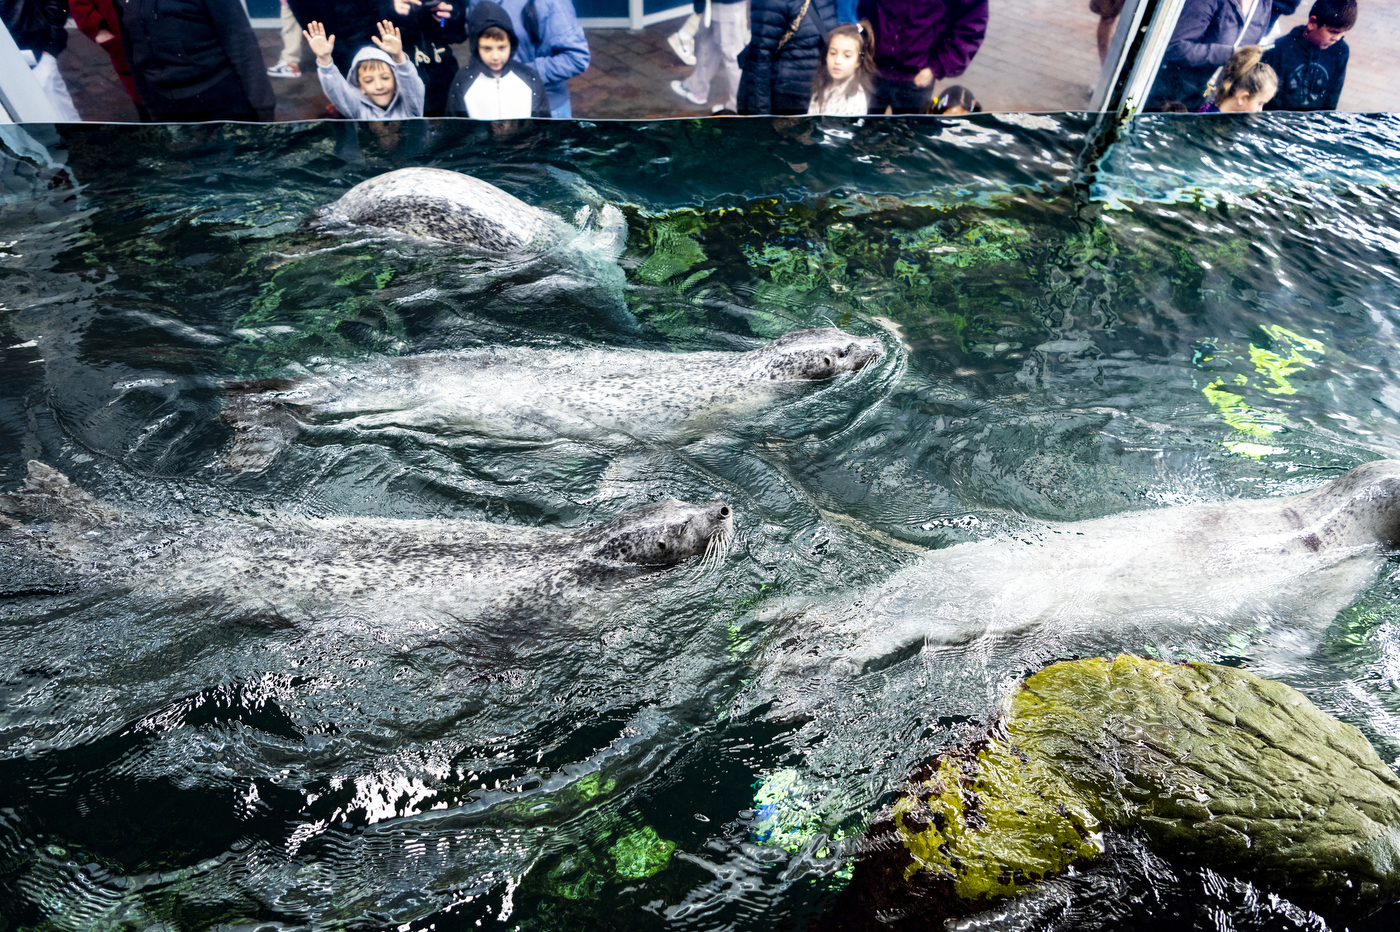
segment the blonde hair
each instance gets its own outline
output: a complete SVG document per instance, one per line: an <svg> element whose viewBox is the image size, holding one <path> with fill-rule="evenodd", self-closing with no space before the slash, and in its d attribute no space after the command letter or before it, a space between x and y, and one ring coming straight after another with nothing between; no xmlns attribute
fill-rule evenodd
<svg viewBox="0 0 1400 932"><path fill-rule="evenodd" d="M362 81L370 75L381 70L389 72L392 77L393 70L390 65L382 60L372 58L361 61L356 68L356 82L358 83ZM375 66L369 68L367 73L367 66Z"/></svg>
<svg viewBox="0 0 1400 932"><path fill-rule="evenodd" d="M1275 69L1261 61L1264 50L1261 45L1243 46L1235 52L1223 67L1217 86L1215 97L1217 102L1233 97L1238 91L1243 91L1252 99L1262 94L1271 98L1277 91L1279 82Z"/></svg>

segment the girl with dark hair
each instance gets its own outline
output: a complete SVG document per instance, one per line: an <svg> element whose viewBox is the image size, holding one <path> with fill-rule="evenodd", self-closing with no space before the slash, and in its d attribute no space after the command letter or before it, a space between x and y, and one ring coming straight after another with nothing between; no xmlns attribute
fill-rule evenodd
<svg viewBox="0 0 1400 932"><path fill-rule="evenodd" d="M970 90L961 85L953 85L948 87L931 101L929 113L936 115L959 116L973 113L982 112L982 107Z"/></svg>
<svg viewBox="0 0 1400 932"><path fill-rule="evenodd" d="M817 69L813 79L808 115L858 116L868 114L875 70L872 39L868 21L858 24L843 24L830 31L826 38L826 52L824 66Z"/></svg>

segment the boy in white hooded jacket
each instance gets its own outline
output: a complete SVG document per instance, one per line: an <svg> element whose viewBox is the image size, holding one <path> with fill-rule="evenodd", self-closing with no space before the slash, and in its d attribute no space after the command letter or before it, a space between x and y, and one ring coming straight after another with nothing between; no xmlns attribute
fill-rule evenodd
<svg viewBox="0 0 1400 932"><path fill-rule="evenodd" d="M353 55L348 73L344 77L335 69L331 55L335 39L333 35L328 37L322 24L313 20L303 33L317 60L317 73L324 93L340 113L349 119L392 120L423 117L425 87L416 68L403 51L401 35L393 24L387 20L378 24L379 37L371 37L374 46L364 46Z"/></svg>

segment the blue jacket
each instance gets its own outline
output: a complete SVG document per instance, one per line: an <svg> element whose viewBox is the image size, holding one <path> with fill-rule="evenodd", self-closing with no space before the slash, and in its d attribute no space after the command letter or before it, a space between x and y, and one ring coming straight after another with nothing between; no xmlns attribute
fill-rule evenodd
<svg viewBox="0 0 1400 932"><path fill-rule="evenodd" d="M515 59L532 67L545 84L550 110L557 109L569 101L568 79L583 73L591 62L589 48L571 0L497 0L510 16L518 42ZM481 0L473 0L469 8L474 9Z"/></svg>
<svg viewBox="0 0 1400 932"><path fill-rule="evenodd" d="M838 25L835 0L812 0L797 29L780 49L778 45L796 20L803 7L803 0L751 0L751 41L739 58L743 71L737 96L739 112L745 114L806 114L811 102L813 79L817 68L823 66L825 35Z"/></svg>
<svg viewBox="0 0 1400 932"><path fill-rule="evenodd" d="M1192 111L1199 103L1212 74L1232 56L1238 38L1244 33L1240 46L1257 44L1267 30L1271 19L1272 0L1259 0L1249 23L1244 24L1244 12L1250 0L1187 0L1166 50L1163 62L1148 99L1146 109L1155 109L1167 101L1181 101Z"/></svg>
<svg viewBox="0 0 1400 932"><path fill-rule="evenodd" d="M1278 40L1274 46L1264 54L1262 61L1274 69L1279 79L1279 89L1274 98L1264 106L1269 110L1332 110L1336 108L1345 78L1350 50L1343 38L1324 51L1302 36L1306 26L1300 25Z"/></svg>

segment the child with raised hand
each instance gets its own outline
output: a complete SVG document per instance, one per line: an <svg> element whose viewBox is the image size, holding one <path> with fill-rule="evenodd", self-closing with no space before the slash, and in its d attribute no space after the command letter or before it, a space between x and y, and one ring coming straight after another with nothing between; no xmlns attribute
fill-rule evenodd
<svg viewBox="0 0 1400 932"><path fill-rule="evenodd" d="M863 20L860 24L842 24L831 30L825 39L826 51L823 66L817 69L813 77L813 89L808 115L863 116L868 113L875 71L871 33L869 23Z"/></svg>
<svg viewBox="0 0 1400 932"><path fill-rule="evenodd" d="M1275 70L1261 60L1265 50L1260 46L1253 45L1240 48L1228 59L1221 71L1213 98L1196 112L1202 113L1259 112L1278 90L1279 81Z"/></svg>
<svg viewBox="0 0 1400 932"><path fill-rule="evenodd" d="M1275 70L1281 83L1280 92L1266 105L1269 110L1335 110L1344 84L1350 49L1342 36L1355 25L1357 18L1357 0L1317 0L1311 8L1306 25L1297 26L1264 54L1263 60Z"/></svg>
<svg viewBox="0 0 1400 932"><path fill-rule="evenodd" d="M387 20L378 24L379 36L370 38L374 45L366 45L356 52L346 75L342 76L334 67L332 58L335 36L327 36L323 24L311 21L303 33L317 60L317 72L323 91L341 114L350 119L389 120L422 117L425 86L414 65L404 53L401 36L397 28Z"/></svg>

